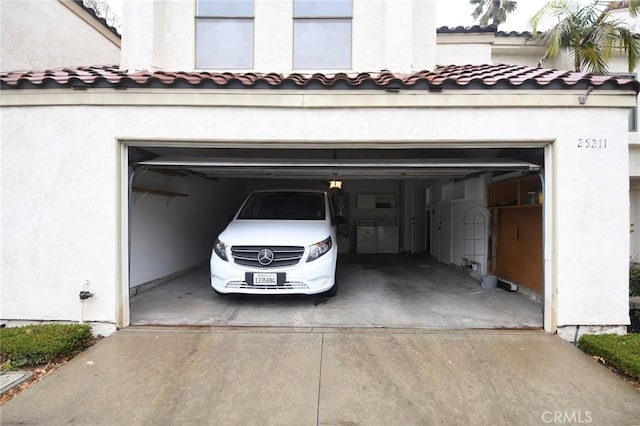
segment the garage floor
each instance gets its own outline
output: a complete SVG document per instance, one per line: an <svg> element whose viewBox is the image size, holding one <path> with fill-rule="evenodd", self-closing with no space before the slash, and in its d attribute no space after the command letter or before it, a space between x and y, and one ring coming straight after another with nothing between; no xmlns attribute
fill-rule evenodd
<svg viewBox="0 0 640 426"><path fill-rule="evenodd" d="M394 255L349 255L339 260L339 294L333 298L314 296L270 296L216 295L210 287L208 269L205 268L156 287L131 299L131 325L153 324L164 325L336 327L375 327L453 329L484 328L542 328L542 304L519 293L510 293L500 289L490 290L482 288L479 283L464 272L441 264L426 256Z"/></svg>

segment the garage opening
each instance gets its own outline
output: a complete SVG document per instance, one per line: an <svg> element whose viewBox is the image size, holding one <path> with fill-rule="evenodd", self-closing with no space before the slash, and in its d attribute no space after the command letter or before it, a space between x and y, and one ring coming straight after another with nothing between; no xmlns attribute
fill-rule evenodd
<svg viewBox="0 0 640 426"><path fill-rule="evenodd" d="M129 147L130 181L129 223L130 235L129 295L131 324L245 326L477 328L541 328L543 323L543 252L544 148L408 149L339 148L335 149L246 148L195 148L144 145ZM346 220L337 230L339 294L332 298L322 296L218 295L211 289L208 262L214 242L249 193L266 189L320 189L329 192L336 212Z"/></svg>

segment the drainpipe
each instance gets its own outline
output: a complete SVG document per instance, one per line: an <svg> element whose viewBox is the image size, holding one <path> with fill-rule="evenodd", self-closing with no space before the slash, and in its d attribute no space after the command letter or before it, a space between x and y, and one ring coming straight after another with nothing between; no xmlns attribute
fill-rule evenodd
<svg viewBox="0 0 640 426"><path fill-rule="evenodd" d="M579 335L580 325L577 325L576 328L574 338L574 345L577 345L577 343Z"/></svg>

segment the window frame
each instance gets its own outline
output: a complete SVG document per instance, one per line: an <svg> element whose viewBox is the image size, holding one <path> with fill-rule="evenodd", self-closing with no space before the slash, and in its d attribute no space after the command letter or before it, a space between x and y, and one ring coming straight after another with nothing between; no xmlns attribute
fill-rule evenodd
<svg viewBox="0 0 640 426"><path fill-rule="evenodd" d="M349 2L349 13L345 15L339 14L296 14L296 3L304 0L292 0L293 4L292 13L292 69L295 71L305 71L332 70L347 71L353 69L353 26L354 4L354 0L344 0ZM302 22L307 21L324 21L330 22L343 21L349 23L349 64L345 67L329 67L322 65L314 67L296 67L296 21Z"/></svg>
<svg viewBox="0 0 640 426"><path fill-rule="evenodd" d="M198 70L223 70L227 71L240 70L253 70L255 65L255 0L246 0L251 2L251 11L250 15L234 14L227 14L223 13L219 14L207 14L199 12L199 6L202 2L207 0L195 0L194 35L194 68ZM251 21L251 36L250 59L250 67L222 66L218 65L214 66L203 66L198 64L198 22L217 21L242 21ZM208 0L214 2L217 0Z"/></svg>

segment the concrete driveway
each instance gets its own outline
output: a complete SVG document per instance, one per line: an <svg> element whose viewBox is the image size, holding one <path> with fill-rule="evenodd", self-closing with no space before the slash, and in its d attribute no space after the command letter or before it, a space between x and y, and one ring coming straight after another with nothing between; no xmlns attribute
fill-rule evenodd
<svg viewBox="0 0 640 426"><path fill-rule="evenodd" d="M640 393L566 341L537 332L432 332L409 330L230 329L168 330L146 328L122 330L107 338L0 408L2 425L28 424L175 425L267 425L393 425L468 424L491 425L568 424L628 425L640 423Z"/></svg>

